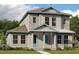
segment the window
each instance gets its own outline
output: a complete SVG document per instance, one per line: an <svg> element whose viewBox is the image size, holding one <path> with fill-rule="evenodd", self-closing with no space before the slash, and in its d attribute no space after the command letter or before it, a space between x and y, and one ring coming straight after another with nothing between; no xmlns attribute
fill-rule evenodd
<svg viewBox="0 0 79 59"><path fill-rule="evenodd" d="M21 44L25 44L25 35L21 35Z"/></svg>
<svg viewBox="0 0 79 59"><path fill-rule="evenodd" d="M56 18L52 17L52 26L56 26Z"/></svg>
<svg viewBox="0 0 79 59"><path fill-rule="evenodd" d="M63 19L63 24L67 23L66 22L66 19Z"/></svg>
<svg viewBox="0 0 79 59"><path fill-rule="evenodd" d="M64 44L68 44L68 35L64 35Z"/></svg>
<svg viewBox="0 0 79 59"><path fill-rule="evenodd" d="M49 25L49 17L45 17L45 24Z"/></svg>
<svg viewBox="0 0 79 59"><path fill-rule="evenodd" d="M57 43L60 44L61 44L61 35L58 35L57 38Z"/></svg>
<svg viewBox="0 0 79 59"><path fill-rule="evenodd" d="M36 17L33 17L33 23L36 23Z"/></svg>
<svg viewBox="0 0 79 59"><path fill-rule="evenodd" d="M66 22L66 19L62 19L62 29L63 29Z"/></svg>
<svg viewBox="0 0 79 59"><path fill-rule="evenodd" d="M33 43L37 44L36 43L36 37L38 36L34 35L33 39Z"/></svg>
<svg viewBox="0 0 79 59"><path fill-rule="evenodd" d="M17 39L18 39L17 35L13 35L13 44L17 44Z"/></svg>

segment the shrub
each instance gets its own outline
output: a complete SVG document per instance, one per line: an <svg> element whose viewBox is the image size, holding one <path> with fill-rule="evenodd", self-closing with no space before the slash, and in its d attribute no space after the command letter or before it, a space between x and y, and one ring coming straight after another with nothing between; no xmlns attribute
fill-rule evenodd
<svg viewBox="0 0 79 59"><path fill-rule="evenodd" d="M79 44L75 44L74 48L79 48Z"/></svg>
<svg viewBox="0 0 79 59"><path fill-rule="evenodd" d="M10 47L8 45L4 44L3 43L1 47L3 51L4 50L8 50Z"/></svg>
<svg viewBox="0 0 79 59"><path fill-rule="evenodd" d="M34 49L28 49L28 48L25 50L30 51L34 51Z"/></svg>
<svg viewBox="0 0 79 59"><path fill-rule="evenodd" d="M14 48L9 46L5 44L1 44L0 46L0 50L24 50L31 51L35 51L33 49L29 49L26 47L24 48L20 47L16 47Z"/></svg>
<svg viewBox="0 0 79 59"><path fill-rule="evenodd" d="M14 48L14 50L23 50L23 48L21 47L18 47Z"/></svg>
<svg viewBox="0 0 79 59"><path fill-rule="evenodd" d="M49 48L45 48L44 50L51 50Z"/></svg>
<svg viewBox="0 0 79 59"><path fill-rule="evenodd" d="M66 50L72 50L74 48L68 47L63 48Z"/></svg>
<svg viewBox="0 0 79 59"><path fill-rule="evenodd" d="M2 50L1 44L0 46L0 50Z"/></svg>
<svg viewBox="0 0 79 59"><path fill-rule="evenodd" d="M59 46L57 49L58 50L62 50Z"/></svg>

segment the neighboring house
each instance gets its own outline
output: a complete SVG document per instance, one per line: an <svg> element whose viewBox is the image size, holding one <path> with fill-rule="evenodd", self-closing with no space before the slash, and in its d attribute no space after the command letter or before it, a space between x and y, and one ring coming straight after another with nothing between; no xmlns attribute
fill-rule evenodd
<svg viewBox="0 0 79 59"><path fill-rule="evenodd" d="M47 48L51 49L55 49L59 48L64 49L64 45L66 44L69 46L67 47L72 47L72 45L74 37L75 32L71 31L70 28L70 21L69 17L72 15L66 13L60 12L55 9L51 7L45 9L44 8L34 9L29 11L25 14L20 22L19 27L16 28L8 31L7 34L7 40L6 38L7 42L7 45L11 47L21 47L25 48L26 47L30 49L33 48L42 49Z"/></svg>

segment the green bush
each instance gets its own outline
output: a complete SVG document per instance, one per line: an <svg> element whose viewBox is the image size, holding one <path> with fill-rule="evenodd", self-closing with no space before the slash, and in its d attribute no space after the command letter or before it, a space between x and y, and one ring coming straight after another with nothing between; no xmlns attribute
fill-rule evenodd
<svg viewBox="0 0 79 59"><path fill-rule="evenodd" d="M62 50L59 46L57 49L58 50Z"/></svg>
<svg viewBox="0 0 79 59"><path fill-rule="evenodd" d="M11 47L7 46L9 45L3 44L1 45L0 46L0 50L7 50Z"/></svg>
<svg viewBox="0 0 79 59"><path fill-rule="evenodd" d="M17 47L14 48L9 46L5 44L1 44L0 46L0 50L25 50L30 51L34 51L33 49L29 49L26 47L27 48Z"/></svg>
<svg viewBox="0 0 79 59"><path fill-rule="evenodd" d="M67 45L65 45L64 48L66 50L73 50L75 48L70 47Z"/></svg>
<svg viewBox="0 0 79 59"><path fill-rule="evenodd" d="M48 48L43 49L46 50L46 51L51 49Z"/></svg>
<svg viewBox="0 0 79 59"><path fill-rule="evenodd" d="M74 48L79 48L79 44L75 44Z"/></svg>

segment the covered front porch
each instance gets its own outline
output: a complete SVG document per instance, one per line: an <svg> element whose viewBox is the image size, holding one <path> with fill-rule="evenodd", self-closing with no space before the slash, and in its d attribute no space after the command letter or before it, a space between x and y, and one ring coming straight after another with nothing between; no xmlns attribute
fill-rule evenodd
<svg viewBox="0 0 79 59"><path fill-rule="evenodd" d="M57 42L56 38L56 34L49 32L40 32L36 33L33 33L33 44L32 48L37 48L42 49L46 48L55 49L58 47L56 47L57 43L56 40Z"/></svg>
<svg viewBox="0 0 79 59"><path fill-rule="evenodd" d="M61 34L50 32L37 32L33 33L33 39L32 48L39 49L43 49L48 48L49 49L56 50L58 48L64 49L64 46L67 45L68 47L72 47L73 39L73 35L71 34Z"/></svg>
<svg viewBox="0 0 79 59"><path fill-rule="evenodd" d="M32 36L31 41L32 39L32 43L31 47L37 49L43 49L48 48L54 50L56 50L58 48L64 49L64 45L66 44L67 46L72 47L73 40L73 36L74 34L70 31L68 31L64 30L66 31L62 30L64 32L59 31L61 30L57 31L58 30L54 29L47 25L43 25L39 27L34 29L34 30L31 31L31 36L32 34L31 38Z"/></svg>

